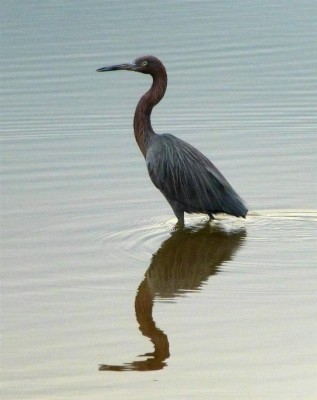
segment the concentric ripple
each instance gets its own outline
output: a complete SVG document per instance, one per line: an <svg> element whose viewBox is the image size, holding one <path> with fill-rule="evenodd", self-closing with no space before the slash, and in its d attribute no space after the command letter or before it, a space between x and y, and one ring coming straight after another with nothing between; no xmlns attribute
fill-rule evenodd
<svg viewBox="0 0 317 400"><path fill-rule="evenodd" d="M292 236L297 238L301 236L302 229L299 229L303 223L307 225L305 231L305 236L311 239L317 220L317 211L313 210L261 210L259 211L251 211L248 215L246 219L239 219L223 214L219 214L214 221L209 222L210 226L230 234L238 231L242 229L252 232L251 236L260 240L269 241L273 230L280 235L292 232ZM93 239L103 242L111 252L121 254L123 252L134 258L145 260L157 250L161 244L171 233L177 229L176 224L177 220L168 216L162 216L138 221L128 221L128 225L123 226L119 224L107 226L107 230L99 232ZM203 228L208 222L208 217L201 215L187 215L185 219L185 229L195 232ZM102 229L100 225L98 229Z"/></svg>

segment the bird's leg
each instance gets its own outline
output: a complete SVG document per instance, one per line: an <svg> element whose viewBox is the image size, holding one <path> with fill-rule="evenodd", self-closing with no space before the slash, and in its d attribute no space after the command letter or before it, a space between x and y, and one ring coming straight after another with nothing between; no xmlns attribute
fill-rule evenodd
<svg viewBox="0 0 317 400"><path fill-rule="evenodd" d="M213 213L210 213L208 214L209 218L209 222L212 222L210 221L215 220L215 217L211 214Z"/></svg>
<svg viewBox="0 0 317 400"><path fill-rule="evenodd" d="M184 221L184 214L179 218L178 219L177 224L176 224L179 228L183 228L185 224Z"/></svg>
<svg viewBox="0 0 317 400"><path fill-rule="evenodd" d="M174 213L178 220L177 225L181 227L185 226L184 225L184 211L180 204L175 201L169 201L168 199L168 201L172 208Z"/></svg>

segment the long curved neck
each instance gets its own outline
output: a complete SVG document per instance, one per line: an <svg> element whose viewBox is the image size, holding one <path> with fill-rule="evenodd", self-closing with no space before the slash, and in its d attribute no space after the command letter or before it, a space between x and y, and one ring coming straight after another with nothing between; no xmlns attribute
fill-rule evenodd
<svg viewBox="0 0 317 400"><path fill-rule="evenodd" d="M167 73L163 65L158 74L152 74L153 80L152 86L149 91L144 94L139 101L135 111L134 118L134 132L136 140L141 151L145 159L150 139L155 133L152 127L150 118L153 107L158 104L163 97L165 93L167 85Z"/></svg>

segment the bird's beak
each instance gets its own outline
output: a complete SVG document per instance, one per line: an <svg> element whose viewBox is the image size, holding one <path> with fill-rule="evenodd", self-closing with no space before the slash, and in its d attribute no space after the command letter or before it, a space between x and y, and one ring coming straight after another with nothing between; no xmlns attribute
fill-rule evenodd
<svg viewBox="0 0 317 400"><path fill-rule="evenodd" d="M136 65L132 63L128 64L121 64L110 66L103 67L96 70L96 72L104 72L109 71L122 70L135 71L136 67Z"/></svg>

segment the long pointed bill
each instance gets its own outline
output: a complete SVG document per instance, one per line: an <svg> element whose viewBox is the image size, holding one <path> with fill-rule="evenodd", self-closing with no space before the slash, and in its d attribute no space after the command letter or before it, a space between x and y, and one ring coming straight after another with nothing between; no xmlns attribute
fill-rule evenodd
<svg viewBox="0 0 317 400"><path fill-rule="evenodd" d="M96 72L104 72L108 71L123 70L134 71L136 66L134 65L136 64L117 64L119 65L108 66L97 69Z"/></svg>

